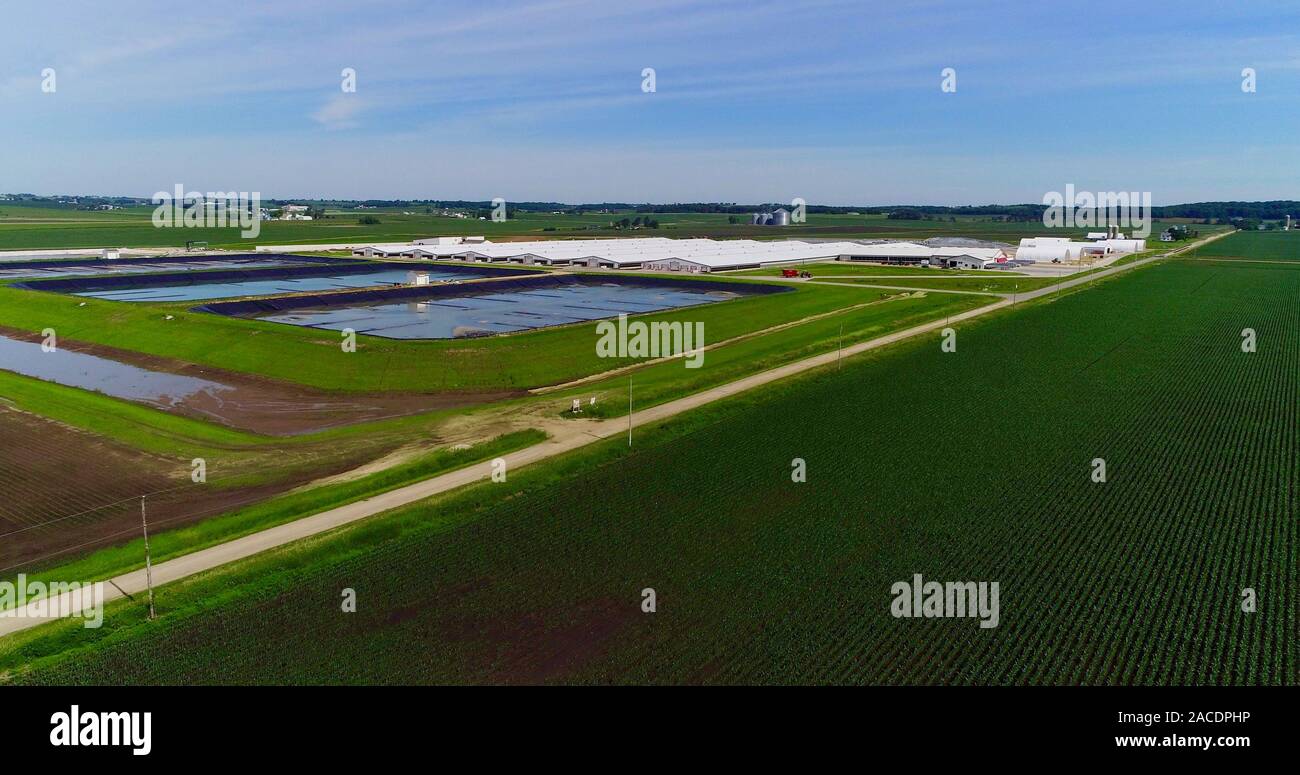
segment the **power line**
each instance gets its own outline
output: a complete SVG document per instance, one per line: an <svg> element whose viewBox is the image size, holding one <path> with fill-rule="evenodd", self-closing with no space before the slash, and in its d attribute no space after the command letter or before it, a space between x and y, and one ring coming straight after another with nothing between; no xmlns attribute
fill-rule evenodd
<svg viewBox="0 0 1300 775"><path fill-rule="evenodd" d="M24 532L54 524L133 501L141 497L164 494L187 488L191 485L182 485L175 487L129 496L118 501L105 504L43 522L29 525L0 534L0 539Z"/></svg>
<svg viewBox="0 0 1300 775"><path fill-rule="evenodd" d="M134 527L114 532L80 544L63 548L42 556L29 559L1 568L0 573L38 563L64 554L135 533ZM265 495L258 494L243 500L237 500L199 511L184 513L164 520L154 520L155 527L183 520L190 520L212 514L225 512L265 500Z"/></svg>

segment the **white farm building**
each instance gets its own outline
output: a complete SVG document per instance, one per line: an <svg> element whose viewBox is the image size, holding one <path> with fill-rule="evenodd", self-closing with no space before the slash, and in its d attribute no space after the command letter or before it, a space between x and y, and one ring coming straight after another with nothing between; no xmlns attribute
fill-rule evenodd
<svg viewBox="0 0 1300 775"><path fill-rule="evenodd" d="M1087 242L1077 242L1065 237L1034 237L1021 239L1016 254L1016 260L1049 261L1078 261L1082 255L1103 256L1113 253L1134 253L1147 249L1145 240L1108 237L1106 233L1089 233Z"/></svg>
<svg viewBox="0 0 1300 775"><path fill-rule="evenodd" d="M806 242L795 240L776 241L650 238L533 241L493 243L480 238L443 237L418 240L411 244L378 244L354 247L353 256L378 258L391 257L602 269L637 269L666 272L702 273L835 260L978 268L1005 263L1008 259L1004 251L994 248L934 247L904 242L870 245L848 242Z"/></svg>

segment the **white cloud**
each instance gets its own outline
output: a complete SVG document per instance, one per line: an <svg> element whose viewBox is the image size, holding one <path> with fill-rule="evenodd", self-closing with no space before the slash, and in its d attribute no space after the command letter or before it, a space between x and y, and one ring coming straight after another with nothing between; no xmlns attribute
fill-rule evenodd
<svg viewBox="0 0 1300 775"><path fill-rule="evenodd" d="M312 113L310 117L315 121L329 129L344 129L359 126L358 116L364 105L360 98L355 93L340 93L332 97L321 107Z"/></svg>

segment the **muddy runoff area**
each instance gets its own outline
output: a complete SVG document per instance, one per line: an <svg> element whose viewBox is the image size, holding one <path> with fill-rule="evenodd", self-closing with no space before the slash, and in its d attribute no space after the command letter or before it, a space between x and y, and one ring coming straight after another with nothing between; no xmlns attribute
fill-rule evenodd
<svg viewBox="0 0 1300 775"><path fill-rule="evenodd" d="M56 353L41 350L41 335L0 326L0 369L146 404L170 412L268 436L294 436L347 425L438 410L479 405L526 394L522 391L439 394L386 393L336 394L256 376L95 344L60 339Z"/></svg>

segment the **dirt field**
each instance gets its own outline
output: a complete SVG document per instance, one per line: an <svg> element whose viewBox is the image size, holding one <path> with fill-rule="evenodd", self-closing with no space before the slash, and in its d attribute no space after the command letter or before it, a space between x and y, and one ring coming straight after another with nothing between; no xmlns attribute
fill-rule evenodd
<svg viewBox="0 0 1300 775"><path fill-rule="evenodd" d="M477 405L525 394L505 391L458 394L407 394L397 393L337 395L270 379L100 345L60 339L59 346L68 350L97 356L151 370L211 380L232 388L217 394L205 393L170 404L149 404L163 410L269 436L293 436L334 427L443 409ZM40 342L40 335L0 326L0 334L18 340Z"/></svg>
<svg viewBox="0 0 1300 775"><path fill-rule="evenodd" d="M148 454L10 407L0 399L0 512L0 573L30 571L79 549L93 549L131 540L140 534L139 496L147 493L150 528L172 528L286 491L330 470L289 477L266 486L223 489L191 482L189 461ZM334 461L332 468L344 471L359 461Z"/></svg>

